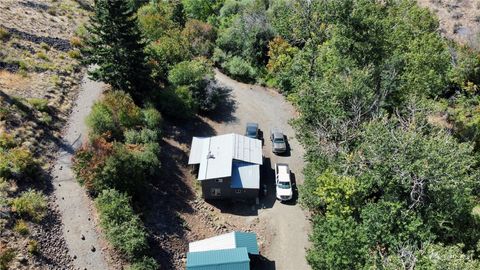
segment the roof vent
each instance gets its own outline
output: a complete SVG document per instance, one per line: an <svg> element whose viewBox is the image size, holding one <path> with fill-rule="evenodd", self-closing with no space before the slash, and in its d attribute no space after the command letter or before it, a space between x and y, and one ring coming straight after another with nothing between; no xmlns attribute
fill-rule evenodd
<svg viewBox="0 0 480 270"><path fill-rule="evenodd" d="M209 153L207 155L207 159L214 159L215 157L209 150Z"/></svg>

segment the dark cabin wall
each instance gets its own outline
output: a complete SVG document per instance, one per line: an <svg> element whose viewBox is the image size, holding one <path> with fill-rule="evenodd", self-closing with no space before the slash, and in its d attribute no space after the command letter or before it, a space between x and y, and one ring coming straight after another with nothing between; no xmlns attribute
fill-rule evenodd
<svg viewBox="0 0 480 270"><path fill-rule="evenodd" d="M229 177L227 178L221 178L222 182L218 181L220 179L205 180L201 181L202 191L202 197L205 199L231 199L248 200L257 198L259 194L259 189L231 189L231 178ZM213 187L214 188L220 189L220 196L213 196L212 191ZM240 190L237 193L236 190Z"/></svg>
<svg viewBox="0 0 480 270"><path fill-rule="evenodd" d="M245 200L249 200L257 198L259 194L259 190L258 189L232 189L231 196L235 199Z"/></svg>
<svg viewBox="0 0 480 270"><path fill-rule="evenodd" d="M201 181L202 191L202 195L204 199L220 199L231 198L232 192L231 188L230 187L231 183L231 179L232 178L228 177L226 178L214 179ZM220 196L213 196L212 191L213 187L214 188L220 189ZM222 179L222 181L221 182L218 180Z"/></svg>

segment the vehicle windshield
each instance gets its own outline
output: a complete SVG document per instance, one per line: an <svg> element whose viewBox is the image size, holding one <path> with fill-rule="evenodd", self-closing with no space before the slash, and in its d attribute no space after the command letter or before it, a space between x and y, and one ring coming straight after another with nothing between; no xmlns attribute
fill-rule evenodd
<svg viewBox="0 0 480 270"><path fill-rule="evenodd" d="M288 182L278 182L277 186L280 188L285 189L289 189L290 187L290 183Z"/></svg>
<svg viewBox="0 0 480 270"><path fill-rule="evenodd" d="M252 136L256 135L256 127L250 126L251 127L247 127L247 134Z"/></svg>
<svg viewBox="0 0 480 270"><path fill-rule="evenodd" d="M284 143L284 140L281 138L275 138L274 141L276 143Z"/></svg>

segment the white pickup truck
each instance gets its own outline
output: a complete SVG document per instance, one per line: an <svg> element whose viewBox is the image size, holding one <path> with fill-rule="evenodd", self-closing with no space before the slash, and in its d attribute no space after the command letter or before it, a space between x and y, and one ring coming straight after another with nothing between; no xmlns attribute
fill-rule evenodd
<svg viewBox="0 0 480 270"><path fill-rule="evenodd" d="M276 196L278 200L283 201L287 201L291 199L293 194L291 181L290 176L290 171L288 165L289 164L279 163L275 165L275 170L276 192Z"/></svg>

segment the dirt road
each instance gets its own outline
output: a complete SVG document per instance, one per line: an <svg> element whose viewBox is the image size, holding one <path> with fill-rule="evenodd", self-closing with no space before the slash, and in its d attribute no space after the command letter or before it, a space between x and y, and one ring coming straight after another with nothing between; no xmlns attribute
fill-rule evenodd
<svg viewBox="0 0 480 270"><path fill-rule="evenodd" d="M56 202L58 204L63 223L63 233L66 241L70 256L74 258L74 265L79 269L109 269L102 246L102 242L99 234L96 230L92 213L91 201L87 196L83 188L79 185L74 176L71 166L71 159L74 152L81 144L87 133L87 128L85 122L85 118L89 113L93 104L99 97L102 91L103 84L91 81L85 76L81 86L81 90L68 122L69 124L65 131L63 138L64 144L60 151L52 173L55 190Z"/></svg>
<svg viewBox="0 0 480 270"><path fill-rule="evenodd" d="M303 160L304 150L294 136L294 130L288 123L295 115L295 111L292 105L287 102L281 94L263 87L240 83L231 79L216 70L216 78L219 83L232 89L232 98L235 102L233 111L226 122L220 122L215 128L218 134L233 132L244 135L246 122L257 122L263 134L265 144L263 151L265 158L264 166L268 171L266 175L271 178L274 164L280 162L289 164L297 185L303 184L303 177L302 173L304 161ZM283 204L274 199L273 179L267 179L267 183L270 187L267 196L261 199L258 212L258 218L262 221L267 223L273 234L273 238L270 245L266 251L265 257L274 262L274 270L303 270L310 269L305 259L306 249L309 245L308 238L310 225L306 214L297 203ZM272 154L269 133L272 127L280 128L287 136L291 151L287 156L279 156Z"/></svg>

